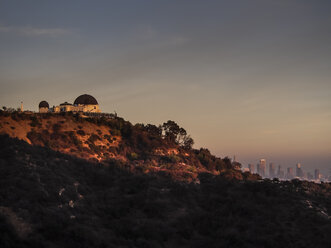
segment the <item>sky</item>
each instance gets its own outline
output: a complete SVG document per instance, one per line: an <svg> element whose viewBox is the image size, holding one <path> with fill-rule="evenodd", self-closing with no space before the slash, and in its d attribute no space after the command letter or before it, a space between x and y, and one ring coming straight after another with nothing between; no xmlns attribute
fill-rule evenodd
<svg viewBox="0 0 331 248"><path fill-rule="evenodd" d="M206 147L213 153L221 157L234 155L246 167L248 162L256 164L261 157L287 168L300 162L305 170L310 171L318 167L324 175L331 172L331 2L327 0L199 0L117 0L32 0L28 1L0 0L0 106L19 107L22 100L26 109L37 111L40 100L47 100L51 106L67 101L72 103L77 96L85 93L93 95L98 101L103 112L114 112L133 123L160 124L172 119L186 129L195 141L195 148Z"/></svg>

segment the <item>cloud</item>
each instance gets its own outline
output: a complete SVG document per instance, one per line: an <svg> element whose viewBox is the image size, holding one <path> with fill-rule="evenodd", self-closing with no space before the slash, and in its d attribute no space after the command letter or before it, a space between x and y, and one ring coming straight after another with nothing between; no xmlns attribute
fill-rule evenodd
<svg viewBox="0 0 331 248"><path fill-rule="evenodd" d="M28 26L23 27L5 26L0 25L0 33L8 33L25 36L43 36L56 37L71 34L72 32L71 30L60 28L39 28Z"/></svg>
<svg viewBox="0 0 331 248"><path fill-rule="evenodd" d="M131 34L133 40L137 40L137 39L145 44L148 44L149 46L150 47L154 45L159 47L174 46L181 45L186 43L190 41L190 39L186 37L184 37L180 34L168 33L164 33L159 31L155 28L154 28L150 25L139 25L134 28L134 29Z"/></svg>

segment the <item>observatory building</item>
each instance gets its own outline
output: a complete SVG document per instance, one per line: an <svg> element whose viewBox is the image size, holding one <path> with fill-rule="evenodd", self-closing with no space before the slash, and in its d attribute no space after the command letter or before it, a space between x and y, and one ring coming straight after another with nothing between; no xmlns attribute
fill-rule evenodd
<svg viewBox="0 0 331 248"><path fill-rule="evenodd" d="M39 104L39 112L42 113L55 112L53 113L66 112L77 112L96 113L100 113L101 111L99 107L99 105L96 99L92 96L87 94L83 94L76 98L73 104L66 102L60 104L60 105L51 107L50 109L48 102L46 101L41 101Z"/></svg>
<svg viewBox="0 0 331 248"><path fill-rule="evenodd" d="M41 101L39 104L39 112L41 113L45 113L49 112L49 106L48 102L44 101Z"/></svg>

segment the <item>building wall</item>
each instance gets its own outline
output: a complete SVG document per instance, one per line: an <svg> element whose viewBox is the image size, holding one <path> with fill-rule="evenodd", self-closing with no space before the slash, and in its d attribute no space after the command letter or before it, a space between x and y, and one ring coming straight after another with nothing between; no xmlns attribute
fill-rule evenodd
<svg viewBox="0 0 331 248"><path fill-rule="evenodd" d="M101 111L98 105L63 105L59 106L54 106L54 107L49 109L47 108L40 108L39 111L41 113L53 112L57 113L62 112L71 112L69 111L76 112L83 112L100 113Z"/></svg>
<svg viewBox="0 0 331 248"><path fill-rule="evenodd" d="M39 112L41 113L45 113L49 112L49 108L45 107L41 107L40 109L39 107Z"/></svg>
<svg viewBox="0 0 331 248"><path fill-rule="evenodd" d="M74 111L74 106L70 105L60 105L59 108L60 108L60 112L67 112Z"/></svg>
<svg viewBox="0 0 331 248"><path fill-rule="evenodd" d="M55 112L56 113L60 112L60 107L58 106L54 106L51 111L51 112Z"/></svg>
<svg viewBox="0 0 331 248"><path fill-rule="evenodd" d="M83 112L92 112L99 113L101 112L99 106L100 105L83 105ZM80 105L77 106L80 107Z"/></svg>

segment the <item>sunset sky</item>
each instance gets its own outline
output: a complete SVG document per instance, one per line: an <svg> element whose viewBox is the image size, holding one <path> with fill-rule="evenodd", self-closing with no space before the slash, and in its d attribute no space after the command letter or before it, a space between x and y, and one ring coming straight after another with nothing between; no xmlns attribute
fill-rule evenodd
<svg viewBox="0 0 331 248"><path fill-rule="evenodd" d="M305 170L311 171L316 166L325 174L331 171L331 1L323 0L199 0L149 0L117 0L55 0L0 0L0 106L18 107L23 100L25 109L36 111L40 100L47 100L51 106L67 101L72 103L78 95L86 93L93 95L98 101L103 112L114 112L132 122L160 124L170 119L183 126L194 139L196 148L206 147L219 156L236 156L240 162L256 164L260 158L266 158L268 163L282 164L285 169L300 161Z"/></svg>

